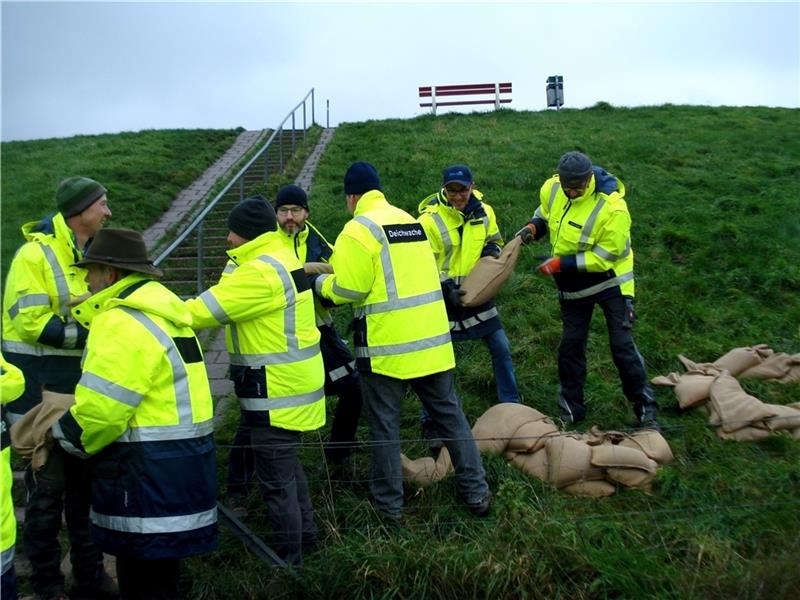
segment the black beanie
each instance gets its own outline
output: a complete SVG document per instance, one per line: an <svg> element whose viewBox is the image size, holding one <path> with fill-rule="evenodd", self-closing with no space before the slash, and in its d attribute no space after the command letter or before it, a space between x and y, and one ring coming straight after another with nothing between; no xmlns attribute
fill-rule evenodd
<svg viewBox="0 0 800 600"><path fill-rule="evenodd" d="M344 178L344 190L346 195L357 194L362 194L372 190L381 190L379 175L375 167L369 163L360 161L352 164L348 169Z"/></svg>
<svg viewBox="0 0 800 600"><path fill-rule="evenodd" d="M287 185L278 191L275 202L275 208L285 205L297 205L309 210L307 193L303 189L296 185Z"/></svg>
<svg viewBox="0 0 800 600"><path fill-rule="evenodd" d="M592 174L592 164L589 158L585 154L575 151L571 151L563 155L559 161L557 168L561 185L573 185L582 183Z"/></svg>
<svg viewBox="0 0 800 600"><path fill-rule="evenodd" d="M255 195L244 200L232 209L228 217L228 224L229 230L247 240L251 240L268 231L275 231L277 227L277 220L274 210L264 197L260 195Z"/></svg>
<svg viewBox="0 0 800 600"><path fill-rule="evenodd" d="M59 212L66 218L79 214L90 206L108 192L101 184L94 180L86 177L75 176L67 178L61 181L56 192L56 202Z"/></svg>

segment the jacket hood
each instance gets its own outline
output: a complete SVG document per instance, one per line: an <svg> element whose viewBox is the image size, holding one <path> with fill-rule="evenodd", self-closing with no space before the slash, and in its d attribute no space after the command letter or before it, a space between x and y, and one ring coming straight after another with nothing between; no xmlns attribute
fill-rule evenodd
<svg viewBox="0 0 800 600"><path fill-rule="evenodd" d="M266 252L265 248L278 248L282 247L281 235L286 237L286 234L279 228L275 231L268 231L245 243L237 247L227 250L226 253L233 262L240 265Z"/></svg>
<svg viewBox="0 0 800 600"><path fill-rule="evenodd" d="M436 212L440 206L456 209L448 201L445 196L443 189L423 199L418 206L418 213L429 212ZM474 188L469 199L462 212L465 216L469 217L473 215L481 217L483 193Z"/></svg>
<svg viewBox="0 0 800 600"><path fill-rule="evenodd" d="M624 187L621 181L601 167L593 166L595 185L595 191L599 193L610 194L616 191L620 193L620 195L624 195Z"/></svg>
<svg viewBox="0 0 800 600"><path fill-rule="evenodd" d="M42 241L43 238L53 236L60 238L62 237L68 240L73 247L75 244L75 237L61 213L54 213L44 217L38 221L33 221L26 223L21 227L21 231L26 241Z"/></svg>
<svg viewBox="0 0 800 600"><path fill-rule="evenodd" d="M160 283L149 278L143 274L134 273L125 277L111 286L93 295L73 308L72 312L76 319L88 328L91 322L98 314L117 307L129 307L153 315L157 315L173 323L179 327L191 326L192 320L191 313L182 300L171 292L165 293L166 288Z"/></svg>

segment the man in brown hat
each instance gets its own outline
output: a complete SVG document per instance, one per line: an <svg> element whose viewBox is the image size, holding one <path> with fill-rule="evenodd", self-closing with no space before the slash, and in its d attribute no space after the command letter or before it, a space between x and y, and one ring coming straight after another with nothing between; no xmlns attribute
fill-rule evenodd
<svg viewBox="0 0 800 600"><path fill-rule="evenodd" d="M23 225L22 232L26 240L11 262L3 296L2 351L7 360L23 370L26 386L22 397L8 405L5 417L12 424L41 400L41 389L68 394L73 392L80 376L80 361L88 332L70 316L70 305L88 292L84 269L73 264L80 259L89 240L100 230L111 215L104 186L88 177L70 177L60 182L55 197L58 213ZM102 569L102 556L91 541L89 533L89 472L86 464L57 449L50 456L46 465L34 474L29 470L25 473L28 495L22 541L25 554L29 557L32 569L31 581L37 597L48 598L63 594L64 578L60 571L61 548L58 537L64 511L71 548L71 558L76 585L72 595L94 594L98 586L105 587L109 580Z"/></svg>
<svg viewBox="0 0 800 600"><path fill-rule="evenodd" d="M73 309L73 314L89 332L81 377L75 391L75 403L53 428L53 436L66 451L81 457L92 457L95 476L92 482L92 535L103 551L116 556L120 592L123 598L179 598L178 582L181 558L214 550L217 543L215 448L213 438L213 410L211 393L200 345L191 327L192 317L184 302L154 278L162 274L147 257L144 241L140 233L126 229L105 229L99 232L83 259L76 264L89 270L86 278L93 295Z"/></svg>

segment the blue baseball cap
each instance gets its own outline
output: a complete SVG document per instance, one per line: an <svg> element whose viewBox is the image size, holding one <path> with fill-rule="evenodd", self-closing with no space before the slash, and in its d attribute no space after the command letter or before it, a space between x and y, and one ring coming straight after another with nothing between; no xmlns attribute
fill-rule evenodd
<svg viewBox="0 0 800 600"><path fill-rule="evenodd" d="M458 183L466 187L470 186L473 182L473 178L470 170L468 166L461 164L447 166L443 172L443 187L450 183Z"/></svg>

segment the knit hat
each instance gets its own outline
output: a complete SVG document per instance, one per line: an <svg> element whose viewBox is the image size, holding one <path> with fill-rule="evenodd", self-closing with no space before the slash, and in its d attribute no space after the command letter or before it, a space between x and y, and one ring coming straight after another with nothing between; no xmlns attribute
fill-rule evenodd
<svg viewBox="0 0 800 600"><path fill-rule="evenodd" d="M228 224L229 230L247 240L251 240L268 231L275 231L277 227L277 221L275 211L263 196L256 195L247 198L232 209L228 217Z"/></svg>
<svg viewBox="0 0 800 600"><path fill-rule="evenodd" d="M97 232L82 259L74 265L84 267L90 264L102 264L130 271L161 277L163 273L160 269L156 268L148 257L144 239L139 232L128 229L104 228Z"/></svg>
<svg viewBox="0 0 800 600"><path fill-rule="evenodd" d="M461 164L447 166L443 172L443 187L450 183L458 183L468 188L473 182L473 178L470 170L468 166Z"/></svg>
<svg viewBox="0 0 800 600"><path fill-rule="evenodd" d="M362 194L372 190L381 190L379 175L375 167L369 163L361 161L351 164L346 173L344 179L344 190L346 195L357 194Z"/></svg>
<svg viewBox="0 0 800 600"><path fill-rule="evenodd" d="M307 193L303 189L295 185L287 185L280 189L277 194L275 201L275 208L285 205L297 205L309 210Z"/></svg>
<svg viewBox="0 0 800 600"><path fill-rule="evenodd" d="M108 192L103 186L96 181L86 177L75 176L64 179L60 183L56 192L56 202L59 212L66 218L76 215L82 212Z"/></svg>
<svg viewBox="0 0 800 600"><path fill-rule="evenodd" d="M589 158L585 154L575 151L570 151L563 155L559 161L557 169L562 186L578 185L583 183L592 173L592 164Z"/></svg>

